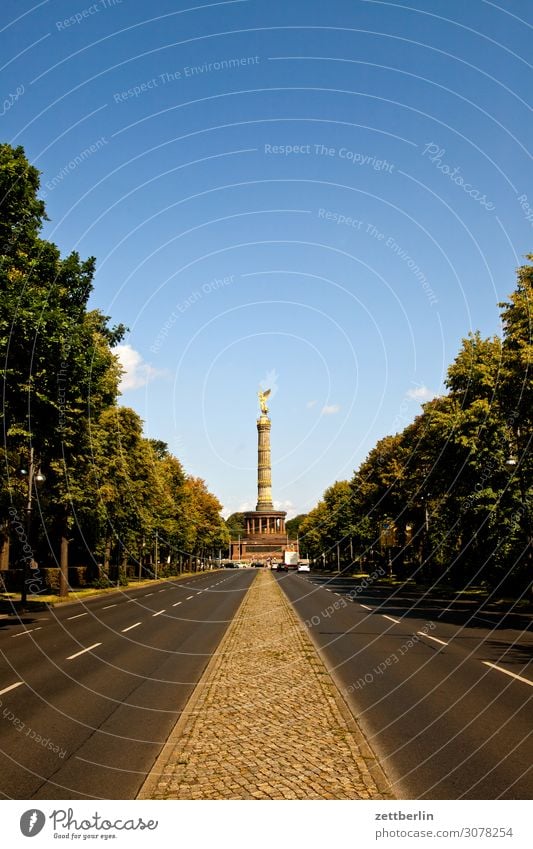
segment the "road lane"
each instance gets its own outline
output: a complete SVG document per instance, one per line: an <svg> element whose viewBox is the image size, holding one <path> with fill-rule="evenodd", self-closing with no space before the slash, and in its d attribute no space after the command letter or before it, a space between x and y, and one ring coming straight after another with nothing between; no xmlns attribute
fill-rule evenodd
<svg viewBox="0 0 533 849"><path fill-rule="evenodd" d="M215 576L208 573L182 587L178 581L167 586L169 599L184 597L181 606L156 616L162 596L134 590L133 607L127 593L121 594L115 608L104 611L110 597L83 604L89 616L71 619L75 612L57 610L37 634L17 641L4 634L0 641L0 690L20 678L25 684L1 697L6 716L0 715L0 793L9 798L133 798L158 753L255 575L250 569L219 573L216 589L211 587ZM120 631L141 622L130 634Z"/></svg>
<svg viewBox="0 0 533 849"><path fill-rule="evenodd" d="M486 667L483 661L501 662L502 655L515 674L524 674L533 649L531 634L505 629L495 633L489 629L462 627L437 619L439 611L435 603L401 609L396 598L389 610L382 595L374 606L372 592L362 593L349 603L343 594L336 598L311 578L289 574L277 578L307 625L311 634L335 674L341 688L400 793L409 798L530 798L533 791L531 725L531 687Z"/></svg>

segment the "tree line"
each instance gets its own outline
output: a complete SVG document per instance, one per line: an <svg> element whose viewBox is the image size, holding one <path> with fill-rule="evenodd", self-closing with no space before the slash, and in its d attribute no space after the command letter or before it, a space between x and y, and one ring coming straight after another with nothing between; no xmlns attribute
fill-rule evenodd
<svg viewBox="0 0 533 849"><path fill-rule="evenodd" d="M57 246L39 236L47 213L39 195L39 173L27 160L23 148L2 144L0 150L0 331L2 366L2 441L0 451L3 473L0 494L0 564L4 577L11 566L35 586L46 567L56 568L62 594L68 591L69 565L86 567L93 580L105 584L110 578L124 582L131 570L151 574L161 562L160 572L169 572L218 555L230 538L220 513L221 505L202 480L189 475L164 442L144 437L140 415L118 403L121 368L114 350L127 333L124 325L111 326L109 317L88 306L95 270L95 258L81 259L76 251L63 259Z"/></svg>
<svg viewBox="0 0 533 849"><path fill-rule="evenodd" d="M355 568L378 562L401 579L412 577L422 582L445 582L462 587L474 584L521 594L532 590L532 467L531 448L533 395L533 255L527 255L527 264L518 269L516 288L507 301L500 304L502 335L484 339L479 332L469 334L448 370L445 383L446 393L422 405L422 413L401 432L380 439L350 480L336 482L327 489L317 506L299 521L300 547L324 568Z"/></svg>

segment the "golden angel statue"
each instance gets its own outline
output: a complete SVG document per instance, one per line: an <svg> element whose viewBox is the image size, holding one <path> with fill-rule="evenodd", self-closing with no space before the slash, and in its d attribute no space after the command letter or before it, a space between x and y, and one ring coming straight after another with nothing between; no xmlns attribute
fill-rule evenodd
<svg viewBox="0 0 533 849"><path fill-rule="evenodd" d="M263 414L268 414L268 408L266 403L266 399L270 396L272 390L268 389L263 392L261 389L258 393L259 400L261 412Z"/></svg>

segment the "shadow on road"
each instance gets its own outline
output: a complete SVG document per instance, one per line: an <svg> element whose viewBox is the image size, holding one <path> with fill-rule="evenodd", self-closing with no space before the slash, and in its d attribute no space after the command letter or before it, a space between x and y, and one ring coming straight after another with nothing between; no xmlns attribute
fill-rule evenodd
<svg viewBox="0 0 533 849"><path fill-rule="evenodd" d="M490 602L480 598L459 599L453 595L453 591L439 588L433 593L410 586L406 588L400 586L394 587L367 580L366 586L361 579L333 575L311 574L309 581L313 584L327 588L356 602L360 602L370 605L380 613L386 613L393 616L431 619L466 628L501 629L511 629L531 632L533 628L533 611L512 609L517 605Z"/></svg>

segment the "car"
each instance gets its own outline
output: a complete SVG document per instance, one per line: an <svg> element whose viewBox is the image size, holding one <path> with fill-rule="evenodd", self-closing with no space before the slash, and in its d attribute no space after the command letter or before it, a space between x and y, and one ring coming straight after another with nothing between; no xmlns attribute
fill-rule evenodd
<svg viewBox="0 0 533 849"><path fill-rule="evenodd" d="M283 563L280 563L278 566L278 571L283 572L288 572L288 568L287 564Z"/></svg>
<svg viewBox="0 0 533 849"><path fill-rule="evenodd" d="M300 562L298 565L297 570L299 573L302 572L310 572L310 567L309 563Z"/></svg>

